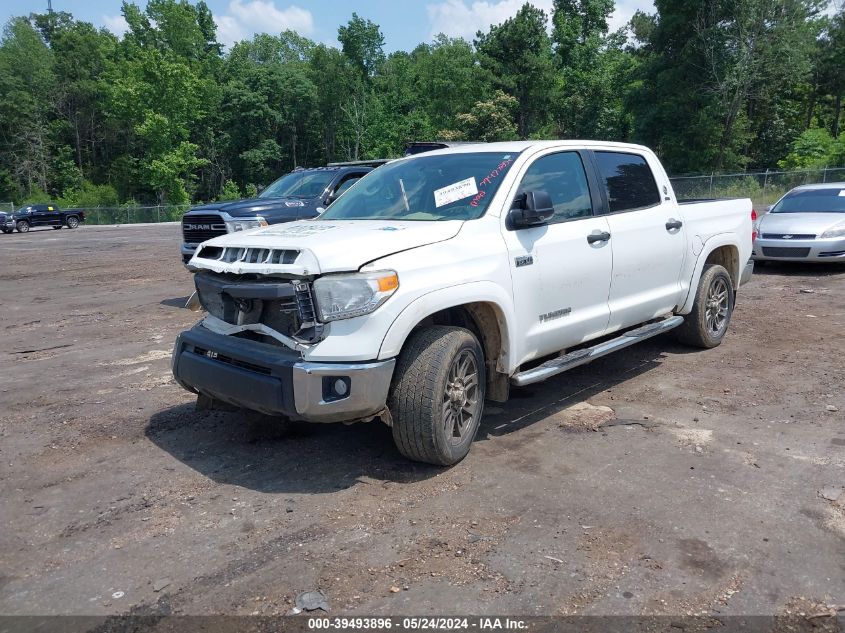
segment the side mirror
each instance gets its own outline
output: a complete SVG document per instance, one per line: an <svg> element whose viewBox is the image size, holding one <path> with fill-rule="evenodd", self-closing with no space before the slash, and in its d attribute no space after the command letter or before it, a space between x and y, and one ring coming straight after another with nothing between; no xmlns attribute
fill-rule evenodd
<svg viewBox="0 0 845 633"><path fill-rule="evenodd" d="M555 211L550 196L546 191L526 191L516 197L508 216L509 225L513 228L521 228L544 225L553 216Z"/></svg>
<svg viewBox="0 0 845 633"><path fill-rule="evenodd" d="M774 205L770 205L766 207L764 213L768 213L770 212Z"/></svg>

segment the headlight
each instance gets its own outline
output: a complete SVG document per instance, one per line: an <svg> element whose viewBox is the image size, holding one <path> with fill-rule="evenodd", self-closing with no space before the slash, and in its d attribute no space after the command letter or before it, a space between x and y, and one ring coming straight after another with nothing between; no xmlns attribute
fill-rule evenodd
<svg viewBox="0 0 845 633"><path fill-rule="evenodd" d="M367 273L340 275L330 275L316 279L313 286L320 320L324 322L351 318L371 313L386 301L399 287L398 275L392 270Z"/></svg>
<svg viewBox="0 0 845 633"><path fill-rule="evenodd" d="M268 226L267 221L263 218L259 217L254 219L242 220L235 220L226 222L229 232L235 232L249 230L266 226Z"/></svg>
<svg viewBox="0 0 845 633"><path fill-rule="evenodd" d="M845 237L845 224L834 227L824 232L820 237L822 238L826 238Z"/></svg>

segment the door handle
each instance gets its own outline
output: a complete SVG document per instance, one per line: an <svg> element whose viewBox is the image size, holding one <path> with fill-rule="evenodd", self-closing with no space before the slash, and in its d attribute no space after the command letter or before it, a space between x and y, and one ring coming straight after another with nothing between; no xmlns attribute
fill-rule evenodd
<svg viewBox="0 0 845 633"><path fill-rule="evenodd" d="M667 231L679 230L683 226L683 222L680 221L673 218L670 218L665 225Z"/></svg>
<svg viewBox="0 0 845 633"><path fill-rule="evenodd" d="M601 232L599 233L592 233L587 236L587 240L589 244L593 244L599 242L607 242L611 238L611 234L608 232Z"/></svg>

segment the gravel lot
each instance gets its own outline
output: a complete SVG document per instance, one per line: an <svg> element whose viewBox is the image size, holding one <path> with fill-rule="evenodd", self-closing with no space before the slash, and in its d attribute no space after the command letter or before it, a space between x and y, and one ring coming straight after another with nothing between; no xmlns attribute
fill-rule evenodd
<svg viewBox="0 0 845 633"><path fill-rule="evenodd" d="M515 391L509 405L489 405L470 457L447 471L408 462L395 452L389 430L379 423L286 428L275 421L229 412L195 412L193 397L172 382L168 361L175 335L198 318L183 306L193 286L178 257L179 226L88 227L0 236L0 333L0 614L277 614L289 612L298 593L319 588L328 598L332 614L774 614L797 610L811 614L845 604L845 494L834 500L845 479L845 267L766 266L742 291L727 341L714 351L692 351L663 336L536 386Z"/></svg>

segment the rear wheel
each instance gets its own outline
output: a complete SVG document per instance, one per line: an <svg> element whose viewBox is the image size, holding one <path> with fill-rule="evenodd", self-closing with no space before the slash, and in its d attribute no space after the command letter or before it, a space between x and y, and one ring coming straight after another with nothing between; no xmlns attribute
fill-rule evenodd
<svg viewBox="0 0 845 633"><path fill-rule="evenodd" d="M3 233L6 234L11 234L13 231L13 229L3 229Z"/></svg>
<svg viewBox="0 0 845 633"><path fill-rule="evenodd" d="M389 400L389 407L393 420L393 437L399 451L410 459L442 466L453 465L465 457L478 430L483 411L485 391L485 366L482 348L474 335L466 329L449 326L434 326L421 329L411 336L400 354Z"/></svg>
<svg viewBox="0 0 845 633"><path fill-rule="evenodd" d="M678 340L688 345L704 348L712 348L718 346L726 334L734 306L734 290L732 280L727 270L719 265L708 265L702 273L691 313L685 317L685 321L677 330Z"/></svg>
<svg viewBox="0 0 845 633"><path fill-rule="evenodd" d="M66 222L69 229L74 229L78 227L79 225L79 219L75 216L71 216L67 218ZM62 227L57 227L60 228Z"/></svg>
<svg viewBox="0 0 845 633"><path fill-rule="evenodd" d="M24 233L30 231L30 226L29 221L21 220L16 223L16 228L18 232Z"/></svg>

